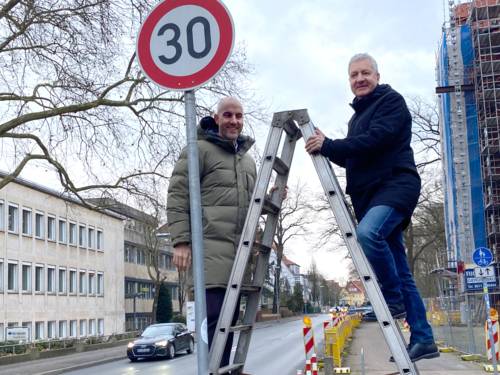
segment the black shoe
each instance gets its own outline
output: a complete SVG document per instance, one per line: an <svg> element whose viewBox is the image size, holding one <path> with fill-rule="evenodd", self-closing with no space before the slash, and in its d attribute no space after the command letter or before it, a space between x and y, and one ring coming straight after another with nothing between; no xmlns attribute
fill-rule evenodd
<svg viewBox="0 0 500 375"><path fill-rule="evenodd" d="M388 305L389 310L394 320L395 319L402 319L406 317L406 313L404 304L397 304L395 305ZM377 321L377 317L373 311L363 315L363 321Z"/></svg>
<svg viewBox="0 0 500 375"><path fill-rule="evenodd" d="M439 351L435 343L431 343L427 344L423 343L415 343L408 351L411 361L415 362L422 359L429 359L439 357L440 355Z"/></svg>

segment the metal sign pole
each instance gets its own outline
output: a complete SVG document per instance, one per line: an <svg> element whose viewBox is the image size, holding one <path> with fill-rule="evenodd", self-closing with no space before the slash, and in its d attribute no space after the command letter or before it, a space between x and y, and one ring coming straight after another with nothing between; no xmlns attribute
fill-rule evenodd
<svg viewBox="0 0 500 375"><path fill-rule="evenodd" d="M487 319L487 324L490 347L492 358L493 369L494 375L498 375L496 353L494 340L492 330L492 323L490 315L490 303L488 291L487 282L485 278L483 278L483 289L486 309Z"/></svg>
<svg viewBox="0 0 500 375"><path fill-rule="evenodd" d="M197 335L197 349L198 375L206 375L208 372L208 352L207 321L204 268L203 229L202 225L201 202L199 164L196 129L195 95L193 90L185 91L185 109L188 161L190 209L191 233L191 243L193 266L194 287L195 301L195 323Z"/></svg>

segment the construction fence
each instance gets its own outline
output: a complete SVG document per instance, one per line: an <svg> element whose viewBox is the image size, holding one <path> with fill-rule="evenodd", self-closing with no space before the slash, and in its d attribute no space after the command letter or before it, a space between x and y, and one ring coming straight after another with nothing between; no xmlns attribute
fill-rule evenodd
<svg viewBox="0 0 500 375"><path fill-rule="evenodd" d="M459 351L466 353L486 355L485 332L486 313L484 295L481 293L464 293L457 296L426 298L425 301L427 313L427 319L431 323L436 341L441 341L446 346L452 347ZM491 307L500 310L500 293L490 293L490 301Z"/></svg>

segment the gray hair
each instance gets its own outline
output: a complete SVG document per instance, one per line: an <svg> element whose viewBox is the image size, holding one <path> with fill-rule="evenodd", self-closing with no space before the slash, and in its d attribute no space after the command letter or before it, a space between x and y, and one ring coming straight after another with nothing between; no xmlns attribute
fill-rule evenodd
<svg viewBox="0 0 500 375"><path fill-rule="evenodd" d="M359 53L357 54L356 54L352 57L351 58L348 65L348 73L352 63L363 60L367 60L371 63L372 67L377 74L378 72L378 66L376 61L372 56L367 53Z"/></svg>

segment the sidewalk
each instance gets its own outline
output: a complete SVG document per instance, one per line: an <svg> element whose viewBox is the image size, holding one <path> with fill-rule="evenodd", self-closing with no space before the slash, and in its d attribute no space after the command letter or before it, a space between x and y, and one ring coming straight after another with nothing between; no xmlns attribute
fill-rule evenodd
<svg viewBox="0 0 500 375"><path fill-rule="evenodd" d="M0 366L0 375L52 375L61 374L69 370L75 370L126 358L127 343L119 346L110 348L89 351L85 352L66 355L51 358L35 360L8 365Z"/></svg>
<svg viewBox="0 0 500 375"><path fill-rule="evenodd" d="M390 352L378 324L364 322L359 328L354 331L353 340L350 346L349 353L345 360L345 366L350 366L352 374L361 374L361 347L364 351L365 373L371 375L383 375L396 372L397 368L394 364L389 362ZM423 360L416 362L419 371L421 375L481 375L485 373L480 364L472 362L466 362L461 360L457 353L441 353L440 357L429 360Z"/></svg>

